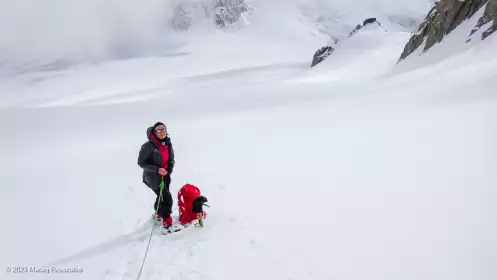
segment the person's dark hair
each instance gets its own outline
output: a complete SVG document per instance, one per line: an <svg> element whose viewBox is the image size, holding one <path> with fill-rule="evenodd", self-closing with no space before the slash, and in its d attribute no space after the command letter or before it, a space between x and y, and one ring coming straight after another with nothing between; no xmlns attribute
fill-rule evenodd
<svg viewBox="0 0 497 280"><path fill-rule="evenodd" d="M155 130L158 126L163 125L165 127L166 127L165 124L162 123L162 122L158 122L154 124L153 129L153 130L155 134Z"/></svg>

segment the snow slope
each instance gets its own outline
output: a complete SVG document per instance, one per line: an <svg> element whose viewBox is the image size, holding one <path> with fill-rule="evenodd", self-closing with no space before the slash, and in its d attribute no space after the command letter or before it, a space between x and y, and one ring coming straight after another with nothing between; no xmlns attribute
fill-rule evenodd
<svg viewBox="0 0 497 280"><path fill-rule="evenodd" d="M264 43L272 48L259 48L252 41L258 30L247 28L233 35L205 29L219 41L197 52L193 49L168 57L145 57L72 67L64 71L42 71L1 78L0 125L2 132L0 151L0 217L5 224L0 233L0 265L6 269L11 266L33 266L37 268L82 268L82 273L4 273L1 279L137 279L151 226L153 193L141 183L141 171L136 162L140 145L146 140L145 129L159 119L168 123L177 158L171 189L174 195L185 182L197 184L210 201L206 226L166 237L154 235L141 279L358 279L488 280L497 278L497 175L494 170L497 165L497 60L494 54L497 43L495 35L443 59L418 64L410 72L395 63L409 34L371 28L342 43L331 58L310 71L309 44L296 44L277 57L275 41Z"/></svg>

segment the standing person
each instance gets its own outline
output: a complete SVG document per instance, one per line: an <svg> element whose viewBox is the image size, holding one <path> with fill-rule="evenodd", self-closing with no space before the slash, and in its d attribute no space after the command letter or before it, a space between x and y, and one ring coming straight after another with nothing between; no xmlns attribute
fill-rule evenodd
<svg viewBox="0 0 497 280"><path fill-rule="evenodd" d="M169 189L171 181L171 175L175 163L174 158L174 153L171 141L168 135L166 126L161 122L157 122L154 126L147 129L147 133L148 141L142 145L139 153L138 164L143 170L143 182L154 191L157 196L154 205L154 210L157 209L157 205L159 204L157 219L162 221L165 228L172 227L172 220L171 216L172 210L173 200ZM162 180L164 180L163 199L159 202L160 192L160 185Z"/></svg>

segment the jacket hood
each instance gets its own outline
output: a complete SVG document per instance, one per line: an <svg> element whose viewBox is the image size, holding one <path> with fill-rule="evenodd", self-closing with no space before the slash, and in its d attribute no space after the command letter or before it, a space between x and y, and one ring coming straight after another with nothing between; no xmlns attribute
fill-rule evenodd
<svg viewBox="0 0 497 280"><path fill-rule="evenodd" d="M151 141L155 140L155 136L153 134L153 127L149 127L147 130L147 132L146 132L148 140Z"/></svg>

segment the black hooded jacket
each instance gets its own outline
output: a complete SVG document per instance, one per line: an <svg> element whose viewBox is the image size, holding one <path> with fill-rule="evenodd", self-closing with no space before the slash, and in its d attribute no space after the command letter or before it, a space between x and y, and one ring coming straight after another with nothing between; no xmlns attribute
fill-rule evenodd
<svg viewBox="0 0 497 280"><path fill-rule="evenodd" d="M149 127L147 130L148 141L142 145L139 154L138 160L138 164L143 170L143 182L148 186L153 189L158 189L161 179L158 170L162 165L162 155L157 144L152 137L153 131L153 127ZM171 174L173 170L175 162L174 157L174 153L172 145L170 138L167 135L166 138L159 142L165 142L165 144L168 148L169 156L168 165L166 170L168 174L167 176Z"/></svg>

